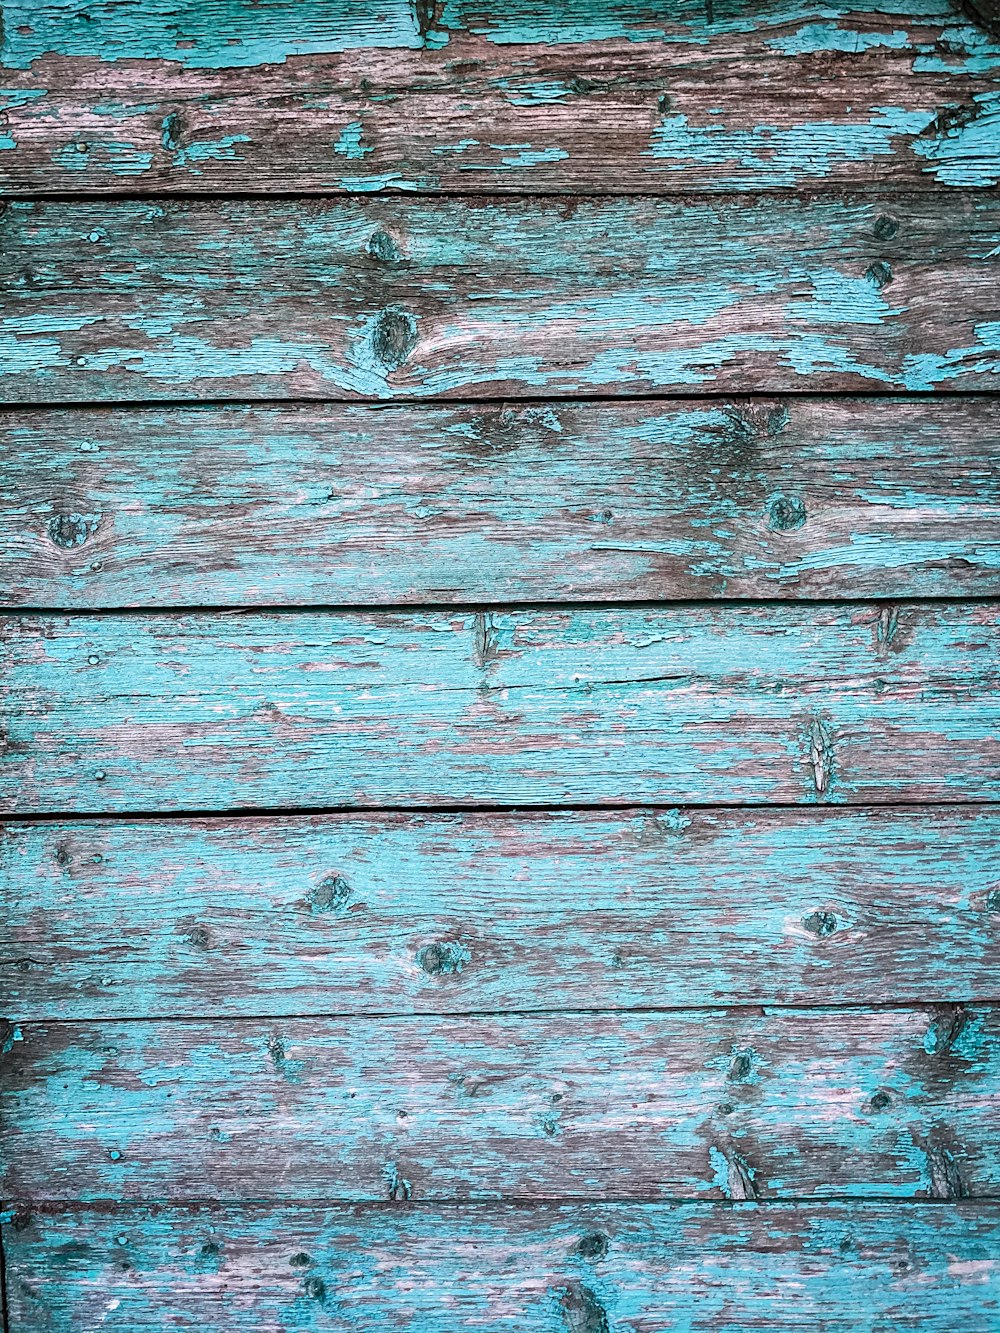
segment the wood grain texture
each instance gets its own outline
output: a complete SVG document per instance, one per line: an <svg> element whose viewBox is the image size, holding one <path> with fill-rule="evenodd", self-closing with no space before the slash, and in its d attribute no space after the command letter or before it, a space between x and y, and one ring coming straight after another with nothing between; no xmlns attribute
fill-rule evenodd
<svg viewBox="0 0 1000 1333"><path fill-rule="evenodd" d="M73 608L119 606L352 604L703 597L944 596L1000 593L1000 407L994 398L963 399L736 400L705 404L691 402L368 408L351 405L18 411L0 420L6 453L0 520L5 536L2 595L7 604Z"/></svg>
<svg viewBox="0 0 1000 1333"><path fill-rule="evenodd" d="M197 1327L212 1333L406 1329L411 1333L509 1327L529 1333L602 1333L613 1328L655 1333L822 1329L827 1333L912 1329L933 1333L993 1333L1000 1313L1000 1281L996 1253L997 1208L981 1203L896 1207L857 1203L798 1205L645 1205L365 1207L172 1208L21 1214L4 1230L12 1329L25 1333L67 1329Z"/></svg>
<svg viewBox="0 0 1000 1333"><path fill-rule="evenodd" d="M47 55L121 62L161 59L186 68L247 68L286 63L301 54L349 52L359 61L365 52L382 50L391 61L417 50L428 57L447 46L456 66L481 37L491 58L499 61L510 47L570 46L583 52L630 43L687 47L697 57L720 49L756 55L771 50L778 39L835 52L884 45L893 50L927 42L926 56L960 56L963 38L983 57L990 52L986 29L978 31L946 0L880 0L878 5L810 0L718 0L709 12L699 0L678 0L667 9L651 0L466 0L414 5L404 0L383 0L376 13L364 0L272 0L251 15L237 0L97 0L8 0L3 53L6 69L29 69ZM937 45L943 29L948 29L953 49ZM891 24L902 32L886 37Z"/></svg>
<svg viewBox="0 0 1000 1333"><path fill-rule="evenodd" d="M4 694L0 802L11 813L128 811L453 804L870 802L995 800L1000 794L998 607L990 604L888 605L767 605L470 612L9 616L0 622Z"/></svg>
<svg viewBox="0 0 1000 1333"><path fill-rule="evenodd" d="M866 11L848 6L715 4L711 24L703 6L499 6L474 16L468 6L401 5L391 14L357 5L352 27L328 5L235 5L57 4L28 0L30 19L14 14L26 0L7 4L0 185L5 194L54 192L431 191L618 193L782 189L983 187L1000 180L1000 44L946 3L902 3Z"/></svg>
<svg viewBox="0 0 1000 1333"><path fill-rule="evenodd" d="M995 389L1000 368L999 201L988 193L874 202L827 200L462 200L14 202L3 217L0 271L8 288L1 348L6 402L276 397L448 398L661 392Z"/></svg>
<svg viewBox="0 0 1000 1333"><path fill-rule="evenodd" d="M699 811L421 816L387 815L165 822L85 822L5 825L0 836L0 869L6 884L6 936L0 956L8 1012L22 1020L438 1012L600 1009L743 1003L841 1004L861 1002L1000 1000L1000 811L950 808L873 811Z"/></svg>
<svg viewBox="0 0 1000 1333"><path fill-rule="evenodd" d="M1000 1149L995 1132L1000 1011L985 1007L942 1006L916 1009L678 1011L667 1013L516 1016L121 1022L9 1025L4 1045L5 1131L0 1149L5 1197L30 1208L35 1202L324 1200L593 1199L885 1197L897 1199L983 1197L1000 1194Z"/></svg>

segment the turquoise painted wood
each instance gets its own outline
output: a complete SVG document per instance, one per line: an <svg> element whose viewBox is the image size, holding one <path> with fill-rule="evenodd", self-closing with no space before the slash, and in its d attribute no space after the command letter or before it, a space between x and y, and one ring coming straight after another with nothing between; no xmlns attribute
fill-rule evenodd
<svg viewBox="0 0 1000 1333"><path fill-rule="evenodd" d="M817 1329L835 1333L916 1328L933 1333L992 1333L1000 1317L995 1238L1000 1218L995 1204L897 1205L827 1203L807 1205L586 1205L421 1207L291 1207L98 1211L21 1214L3 1232L13 1276L8 1287L12 1329L200 1327L213 1333L407 1329L409 1333L443 1333L510 1326L531 1333L600 1333L607 1329L701 1333Z"/></svg>
<svg viewBox="0 0 1000 1333"><path fill-rule="evenodd" d="M0 389L6 402L295 397L444 398L792 391L996 390L1000 373L1000 201L984 192L892 200L579 200L352 200L11 203L2 219L2 270L9 286L0 346L5 371Z"/></svg>
<svg viewBox="0 0 1000 1333"><path fill-rule="evenodd" d="M8 489L0 492L5 602L15 605L95 607L381 604L700 597L941 596L994 595L1000 585L1000 411L993 397L812 399L422 406L375 409L350 405L17 411L1 418Z"/></svg>
<svg viewBox="0 0 1000 1333"><path fill-rule="evenodd" d="M897 2L872 11L846 5L725 3L654 5L504 5L318 4L72 4L21 0L8 5L0 102L6 116L0 147L0 186L5 193L225 191L445 191L617 193L796 189L989 187L1000 179L1000 42L944 0Z"/></svg>
<svg viewBox="0 0 1000 1333"><path fill-rule="evenodd" d="M47 55L106 60L166 59L192 67L241 67L284 61L301 54L372 49L432 49L463 40L464 34L484 35L492 45L591 44L620 39L688 44L698 52L711 40L737 38L742 50L752 51L772 41L777 33L810 25L797 44L832 51L859 44L852 39L882 28L890 18L909 36L956 23L956 11L946 0L885 0L876 7L837 0L832 5L799 0L790 5L771 0L751 5L742 0L721 0L710 12L697 0L679 0L668 9L647 0L583 0L518 0L500 5L489 0L449 0L445 3L412 5L405 0L385 0L376 12L361 0L306 1L272 0L252 16L234 0L156 0L154 4L126 1L47 0L38 6L27 0L10 0L5 25L3 59L9 68L22 68Z"/></svg>
<svg viewBox="0 0 1000 1333"><path fill-rule="evenodd" d="M1000 809L954 806L915 810L559 812L555 813L337 816L169 821L82 821L8 824L0 841L0 867L8 892L6 936L0 956L9 1010L22 1020L404 1013L513 1012L747 1003L837 1004L1000 1000Z"/></svg>
<svg viewBox="0 0 1000 1333"><path fill-rule="evenodd" d="M573 0L301 0L7 0L0 30L0 433L0 1016L0 1324L4 1333L150 1328L739 1333L759 1329L996 1331L1000 1326L999 736L1000 332L1000 31L974 17L996 0L880 0L877 9L802 0Z"/></svg>
<svg viewBox="0 0 1000 1333"><path fill-rule="evenodd" d="M0 1151L9 1199L30 1209L35 1203L273 1201L435 1202L457 1200L821 1199L825 1198L944 1199L1000 1196L1000 1148L995 1131L1000 1049L1000 1010L990 1007L771 1010L751 1009L506 1016L272 1019L18 1024L7 1035L3 1067L7 1124Z"/></svg>
<svg viewBox="0 0 1000 1333"><path fill-rule="evenodd" d="M0 808L10 813L194 811L279 807L594 803L845 803L995 800L1000 794L1000 739L997 735L1000 638L996 605L785 605L552 610L106 616L12 615L0 622L6 741L0 760Z"/></svg>

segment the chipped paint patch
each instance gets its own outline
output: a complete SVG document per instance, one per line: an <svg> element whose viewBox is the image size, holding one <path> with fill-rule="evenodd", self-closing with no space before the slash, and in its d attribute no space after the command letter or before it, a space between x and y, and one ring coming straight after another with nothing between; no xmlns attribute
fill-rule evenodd
<svg viewBox="0 0 1000 1333"><path fill-rule="evenodd" d="M567 158L569 154L561 148L553 146L542 149L532 149L531 144L489 144L490 149L506 154L501 159L503 167L512 168L537 165L559 161Z"/></svg>
<svg viewBox="0 0 1000 1333"><path fill-rule="evenodd" d="M789 127L761 125L749 130L731 129L721 122L693 127L685 114L665 115L655 129L644 154L676 171L695 161L702 169L718 168L717 184L733 188L793 186L807 180L828 177L840 165L893 155L901 146L900 142L922 132L933 119L933 113L908 112L900 108L877 107L865 123L835 122L802 123Z"/></svg>
<svg viewBox="0 0 1000 1333"><path fill-rule="evenodd" d="M173 160L176 166L187 166L210 161L220 161L239 162L244 160L242 154L237 151L237 145L251 142L250 136L245 134L233 134L214 141L197 142L178 149Z"/></svg>
<svg viewBox="0 0 1000 1333"><path fill-rule="evenodd" d="M906 49L910 44L908 34L901 29L886 33L870 33L847 30L834 23L812 23L804 26L790 36L769 40L765 45L786 55L793 56L835 52L857 54L873 48L882 47L898 50Z"/></svg>
<svg viewBox="0 0 1000 1333"><path fill-rule="evenodd" d="M1000 184L1000 93L978 93L971 105L945 110L931 124L932 133L916 138L913 144L914 153L928 161L925 171L943 184L967 188L988 187Z"/></svg>
<svg viewBox="0 0 1000 1333"><path fill-rule="evenodd" d="M139 149L134 144L122 141L101 140L93 142L82 140L74 141L53 155L53 164L72 173L88 170L105 171L119 177L139 176L150 170L153 162L153 152Z"/></svg>
<svg viewBox="0 0 1000 1333"><path fill-rule="evenodd" d="M371 147L362 144L363 127L361 121L356 121L347 125L342 131L334 146L334 152L351 160L360 160L375 150Z"/></svg>

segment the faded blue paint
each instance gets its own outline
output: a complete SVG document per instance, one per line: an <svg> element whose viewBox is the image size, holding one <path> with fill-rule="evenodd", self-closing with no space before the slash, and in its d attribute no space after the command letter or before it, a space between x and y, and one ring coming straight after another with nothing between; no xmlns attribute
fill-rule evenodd
<svg viewBox="0 0 1000 1333"><path fill-rule="evenodd" d="M4 110L8 110L31 104L34 101L41 100L49 96L49 90L41 88L33 89L0 88L0 101Z"/></svg>
<svg viewBox="0 0 1000 1333"><path fill-rule="evenodd" d="M458 154L466 152L469 148L479 146L480 140L473 138L464 138L453 145L437 145L431 148L432 154L436 156Z"/></svg>
<svg viewBox="0 0 1000 1333"><path fill-rule="evenodd" d="M91 170L95 165L115 176L132 177L141 175L151 168L153 160L152 152L138 149L134 144L123 141L102 140L93 144L86 141L74 141L52 156L54 165L72 173Z"/></svg>
<svg viewBox="0 0 1000 1333"><path fill-rule="evenodd" d="M789 302L785 308L786 316L794 323L804 325L836 325L841 324L879 326L888 320L904 313L907 307L890 305L878 287L867 277L856 277L832 270L811 272L808 279L813 289L811 299Z"/></svg>
<svg viewBox="0 0 1000 1333"><path fill-rule="evenodd" d="M1000 362L996 359L1000 349L1000 322L988 322L975 326L974 332L978 341L970 346L951 350L943 354L912 354L906 357L904 365L904 383L909 391L928 391L955 377L970 373L1000 374Z"/></svg>
<svg viewBox="0 0 1000 1333"><path fill-rule="evenodd" d="M489 671L476 662L477 620L467 613L357 616L151 617L140 622L55 618L12 637L7 675L13 744L0 758L7 810L220 809L274 805L489 803L526 804L565 801L866 801L874 799L994 799L1000 782L995 720L999 640L993 632L994 612L981 607L910 610L916 648L887 662L879 650L877 609L793 607L559 612L493 615ZM837 756L832 781L817 781L809 740L819 726ZM815 680L840 682L817 699ZM247 766L246 756L264 751L269 763Z"/></svg>
<svg viewBox="0 0 1000 1333"><path fill-rule="evenodd" d="M893 155L934 120L934 112L908 112L902 108L874 107L867 122L798 123L789 127L767 126L733 128L722 122L693 127L685 114L667 114L654 129L646 154L676 171L685 170L692 164L720 170L713 172L716 187L740 188L794 186L808 180L825 178L842 164Z"/></svg>
<svg viewBox="0 0 1000 1333"><path fill-rule="evenodd" d="M0 88L0 112L4 113L30 104L34 101L46 98L49 90L43 89L22 89ZM17 140L13 134L2 130L0 134L0 151L7 151L16 150L18 146ZM6 126L6 116L2 122Z"/></svg>
<svg viewBox="0 0 1000 1333"><path fill-rule="evenodd" d="M453 1L429 7L393 0L375 15L359 0L246 9L227 0L214 0L208 8L179 0L152 0L152 4L66 1L34 13L30 0L16 0L6 11L4 57L9 68L26 68L49 55L112 60L156 59L165 91L170 88L170 64L209 69L284 63L289 57L361 49L437 48L464 31L504 46L623 41L702 47L721 37L745 37L752 57L757 41L773 63L828 53L844 58L879 50L910 55L913 73L989 74L1000 64L1000 46L968 24L958 24L949 5L915 3L879 5L882 29L802 0L790 7L776 1L755 7L754 14L707 14L700 0L675 5L667 23L660 9L639 0L616 0L615 5L521 4L492 10ZM731 122L698 127L678 111L657 128L645 158L627 163L632 180L648 178L672 190L671 176L681 173L701 189L780 188L835 176L851 183L864 181L863 165L895 153L906 156L909 175L920 168L911 155L928 159L927 173L948 186L982 186L997 182L1000 164L991 114L972 127L927 133L929 96L914 89L912 106L848 107L842 120L811 120L791 125L746 125L740 106L730 110ZM389 188L441 189L433 174L419 170L409 138L399 151L391 134L380 134L377 149L360 143L356 120L335 144L335 155L357 160L376 153L369 174L332 175L322 122L308 122L293 186L363 192ZM468 160L448 164L452 171L524 171L573 158L569 170L550 173L562 189L602 174L601 146L586 139L575 147L547 142L543 134L501 162ZM558 105L593 90L587 81L532 75L532 59L520 78L517 59L492 84L511 105L526 109ZM99 140L87 147L86 168L89 173L134 175L148 146ZM269 150L267 127L254 124L248 133L248 170L287 182ZM152 102L129 101L101 102L92 110L115 119L135 119L157 109ZM410 94L377 81L366 93L375 103ZM54 146L47 149L54 163L75 176L84 166ZM303 91L299 104L304 112L329 106L329 98ZM33 123L43 133L46 115L58 121L66 114L55 97L52 111L38 112ZM196 157L171 161L173 171L200 175ZM421 153L451 155L448 144L421 144ZM897 68L907 95L909 68L900 60ZM44 169L32 161L26 169L30 177ZM996 94L989 88L975 95L988 100ZM942 24L940 38L925 30ZM218 92L204 95L210 108ZM918 130L906 124L924 117Z"/></svg>
<svg viewBox="0 0 1000 1333"><path fill-rule="evenodd" d="M250 143L250 136L243 134L232 134L213 141L205 141L188 144L176 150L172 159L175 166L190 166L208 161L223 161L238 162L244 160L236 145Z"/></svg>
<svg viewBox="0 0 1000 1333"><path fill-rule="evenodd" d="M495 1214L460 1231L426 1211L327 1216L296 1240L273 1198L376 1200L651 1196L948 1198L1000 1190L992 1115L999 1039L993 1010L859 1010L859 1001L982 999L994 984L997 904L993 811L766 822L675 811L607 818L597 849L569 816L549 845L500 846L500 821L425 820L419 835L371 817L325 830L301 820L276 855L236 825L27 825L2 840L16 942L11 999L50 1028L4 1028L10 1075L6 1192L20 1199L271 1198L272 1217L239 1218L257 1266L243 1288L212 1222L178 1250L175 1214L5 1216L17 1327L161 1326L176 1299L216 1301L192 1323L313 1328L374 1308L419 1333L504 1318L523 1329L736 1328L793 1324L977 1326L1000 1301L994 1257L969 1209L900 1217L839 1209L788 1225L754 1208L590 1213L546 1212L540 1243L512 1245ZM216 617L8 617L0 802L29 811L397 803L996 801L999 797L996 607L828 606ZM372 210L233 210L189 244L186 212L154 207L13 211L14 253L56 275L38 290L17 270L2 336L9 393L31 399L201 393L410 395L734 387L988 387L1000 367L1000 325L983 294L986 209L962 199L951 217L969 247L921 240L926 210L887 256L862 208L760 211L503 208L400 212L407 270L372 278ZM849 451L812 490L763 465L761 424L712 404L683 421L620 425L589 475L563 407L536 408L547 472L469 450L456 510L418 464L391 489L357 433L322 432L325 472L305 475L295 503L339 534L336 450L372 459L363 499L382 554L319 555L349 601L414 590L411 567L385 534L401 510L437 596L449 579L433 524L493 506L494 531L458 532L455 579L516 564L530 552L536 576L568 566L565 535L524 536L526 482L548 479L537 512L573 512L581 568L611 557L640 581L668 561L723 594L745 573L799 582L818 564L886 592L893 567L995 573L997 544L970 536L969 499L936 454L940 483L892 488L884 443L854 494L884 513L875 531L838 523L827 498L852 483ZM352 0L285 8L61 3L34 14L19 0L5 10L4 59L22 69L48 52L223 68L359 47L439 48L470 22L465 5L366 7ZM793 187L858 163L914 151L941 185L982 188L1000 180L997 94L939 113L878 106L858 122L701 129L670 112L648 146L650 178L698 165L719 188ZM154 511L200 489L177 435L166 451L140 436L156 476L131 489L112 471L91 479L97 494L32 516L25 542L54 587L111 571L149 600L148 574L115 543L131 529L156 550ZM639 0L572 6L515 0L500 13L473 11L470 26L494 43L632 40L706 45L716 34L760 31L760 15L706 21L702 5L682 0L668 19ZM850 32L850 19L802 5L764 8L791 33L768 44L788 56L888 47L929 71L993 69L997 49L955 28L957 50L913 48L907 31ZM59 170L141 178L155 156L120 133L113 141L74 139L53 152ZM472 171L534 172L569 152L536 139L433 146ZM285 498L298 440L285 432L235 443L260 482ZM251 133L190 144L159 121L173 167L252 161ZM691 520L679 533L628 532L622 484L654 515L678 495ZM293 542L269 529L253 596L283 595ZM439 178L407 169L333 178L343 190L435 189ZM561 105L570 85L531 79L499 86L517 108ZM247 1022L120 1022L207 1007L213 987ZM851 1009L714 1014L682 1006L790 1001L854 1005ZM248 534L236 472L212 495L235 511L226 578ZM639 439L664 473L647 496L623 461ZM393 1018L259 1020L252 1013L358 1011L384 1005ZM444 418L453 442L494 445L496 423ZM357 119L341 131L331 154L358 162L373 154ZM939 264L968 284L953 309L920 274ZM433 1234L422 1282L391 1248ZM680 487L663 443L704 454ZM400 1013L476 1006L492 1017L418 1021ZM484 1290L479 1240L503 1249L502 1275ZM117 123L159 108L107 101L90 110ZM551 1007L605 1010L526 1020L496 1010ZM94 439L73 438L73 453L112 455L95 416ZM886 2L882 11L942 17L942 4ZM897 528L919 507L935 510L926 536ZM634 841L617 864L605 852L626 821ZM280 1252L280 1277L260 1282L261 1250ZM85 867L52 837L93 845ZM682 1012L616 1016L609 1009L667 1005ZM948 508L963 512L959 536L940 527ZM60 1030L51 1014L99 1020ZM178 551L157 563L176 579Z"/></svg>
<svg viewBox="0 0 1000 1333"><path fill-rule="evenodd" d="M490 148L505 154L502 158L502 166L511 167L532 166L566 159L569 155L565 150L556 146L551 146L544 149L533 149L529 143L517 144L489 144Z"/></svg>
<svg viewBox="0 0 1000 1333"><path fill-rule="evenodd" d="M20 1026L15 1024L9 1027L0 1043L0 1055L6 1055L13 1051L15 1044L23 1041L23 1034Z"/></svg>
<svg viewBox="0 0 1000 1333"><path fill-rule="evenodd" d="M9 826L4 846L8 930L0 962L32 960L7 969L8 1010L24 1020L199 1016L209 994L214 1015L357 1013L521 1012L559 1006L608 1009L739 1003L880 1003L905 995L924 1002L970 1001L989 991L997 964L993 891L1000 814L975 809L872 813L829 810L811 819L771 812L687 812L315 817L161 823L88 821ZM729 1078L746 1052L738 1047L715 1056L713 1067ZM763 1068L756 1054L738 1071L740 1084L759 1084ZM970 1053L977 1029L970 1024L955 1049ZM747 956L768 956L767 972L746 969Z"/></svg>
<svg viewBox="0 0 1000 1333"><path fill-rule="evenodd" d="M944 184L960 187L985 187L1000 184L1000 93L988 92L975 95L974 114L971 118L962 117L955 125L928 139L914 139L913 149L919 156L927 159L930 165L925 170Z"/></svg>
<svg viewBox="0 0 1000 1333"><path fill-rule="evenodd" d="M512 105L525 107L562 104L567 97L577 95L569 84L559 80L534 80L530 79L516 80L508 78L503 78L496 81L496 85L502 90L505 97Z"/></svg>
<svg viewBox="0 0 1000 1333"><path fill-rule="evenodd" d="M789 56L833 52L844 52L855 54L877 47L885 47L898 50L908 48L910 44L908 33L902 29L886 33L869 33L845 29L837 24L828 22L807 24L791 35L768 40L766 45Z"/></svg>
<svg viewBox="0 0 1000 1333"><path fill-rule="evenodd" d="M779 406L758 421L737 404L523 406L507 420L494 407L413 407L387 413L362 407L146 409L114 417L85 411L10 415L4 424L12 498L0 511L8 542L6 595L12 604L114 605L383 603L686 596L953 595L996 589L1000 552L992 539L1000 514L990 443L997 431L997 410L986 399L914 403L895 399L890 408L851 402L797 402L792 413ZM46 527L62 510L52 500L26 508L15 497L57 495L69 482L87 513L106 512L102 570L93 571L93 544L69 549L55 569ZM809 520L794 541L769 532L769 496L804 494ZM288 544L284 558L275 561L267 540L277 530ZM388 563L376 556L387 542L397 557ZM507 447L500 454L491 447L501 431ZM130 496L127 506L99 497Z"/></svg>
<svg viewBox="0 0 1000 1333"><path fill-rule="evenodd" d="M440 187L440 178L429 175L407 177L398 172L371 173L366 176L343 176L338 178L337 185L341 190L351 193L375 193L388 189L410 192L432 191Z"/></svg>

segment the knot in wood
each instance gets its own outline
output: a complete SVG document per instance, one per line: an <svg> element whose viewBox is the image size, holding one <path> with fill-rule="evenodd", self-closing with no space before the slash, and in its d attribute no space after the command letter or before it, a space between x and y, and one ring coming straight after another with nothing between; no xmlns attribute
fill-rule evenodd
<svg viewBox="0 0 1000 1333"><path fill-rule="evenodd" d="M376 359L388 370L398 369L406 360L416 345L417 337L416 319L411 313L396 308L389 308L378 314L372 334L372 350Z"/></svg>
<svg viewBox="0 0 1000 1333"><path fill-rule="evenodd" d="M379 229L373 232L366 245L366 250L370 257L383 264L392 265L400 264L403 260L403 255L393 237L383 230Z"/></svg>
<svg viewBox="0 0 1000 1333"><path fill-rule="evenodd" d="M779 495L771 501L769 512L769 526L774 531L790 531L799 529L805 524L807 515L805 505L800 497Z"/></svg>
<svg viewBox="0 0 1000 1333"><path fill-rule="evenodd" d="M99 522L99 518L77 513L61 513L54 516L48 524L48 535L54 544L63 549L72 549L83 545L95 531Z"/></svg>

